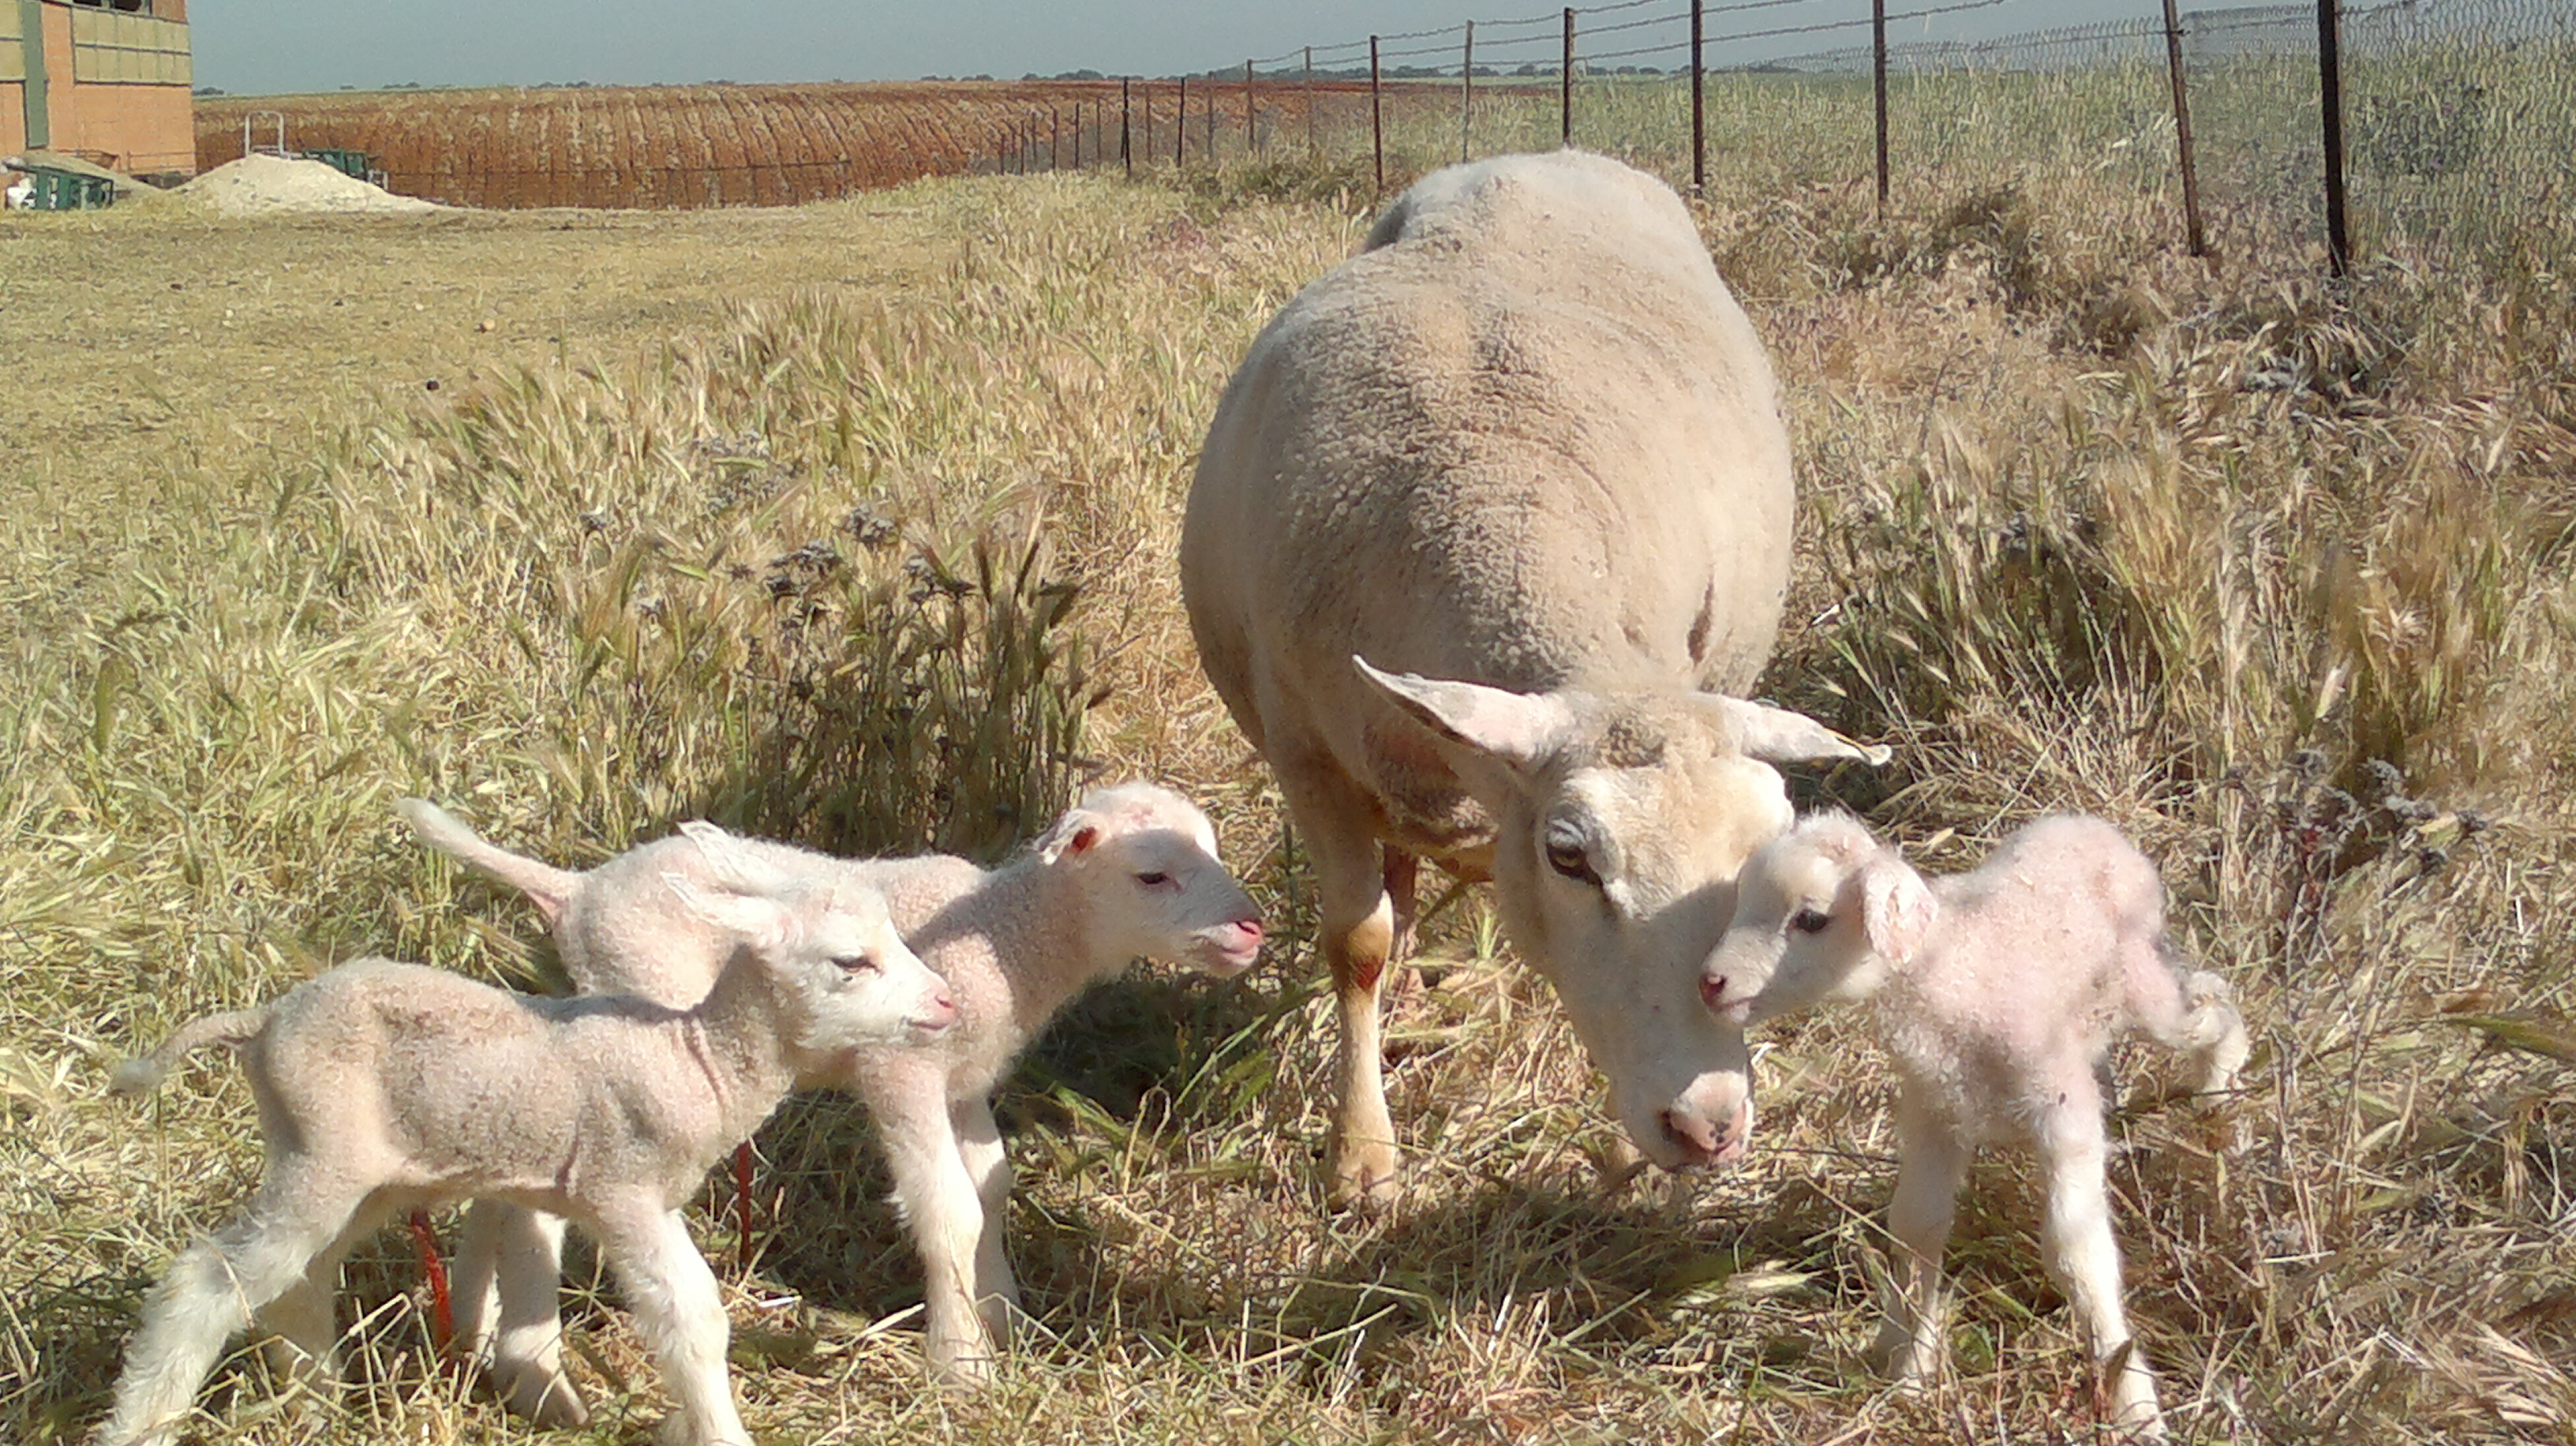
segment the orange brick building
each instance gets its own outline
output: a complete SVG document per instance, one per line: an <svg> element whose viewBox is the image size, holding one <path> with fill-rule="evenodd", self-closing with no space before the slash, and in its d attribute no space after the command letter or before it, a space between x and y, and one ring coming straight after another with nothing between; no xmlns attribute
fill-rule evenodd
<svg viewBox="0 0 2576 1446"><path fill-rule="evenodd" d="M0 158L36 148L71 154L139 177L184 177L195 171L191 52L184 0L0 0Z"/></svg>

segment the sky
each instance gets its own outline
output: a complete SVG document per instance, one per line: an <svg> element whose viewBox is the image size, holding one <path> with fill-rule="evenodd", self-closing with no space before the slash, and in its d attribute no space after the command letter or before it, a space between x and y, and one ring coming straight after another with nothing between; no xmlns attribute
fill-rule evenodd
<svg viewBox="0 0 2576 1446"><path fill-rule="evenodd" d="M1013 0L728 0L254 0L188 0L197 84L245 94L421 85L521 85L581 81L599 84L875 80L983 74L1006 78L1089 69L1108 74L1169 75L1384 36L1479 21L1479 61L1509 66L1554 55L1558 22L1512 27L1492 22L1552 16L1550 0ZM1738 32L1868 18L1869 0L1707 0L1708 61L1716 65L1867 43L1868 28L1714 43ZM2160 0L1977 0L1966 10L1891 23L1891 39L1972 38L2156 13ZM1578 17L1578 31L1684 12L1688 0L1646 0L1627 8ZM1686 34L1678 20L1617 32L1621 45L1676 41ZM1891 16L1962 0L1888 0ZM1613 31L1578 41L1580 55L1611 48ZM1681 55L1610 62L1677 65ZM1387 51L1456 40L1388 41ZM1365 44L1342 55L1365 65Z"/></svg>

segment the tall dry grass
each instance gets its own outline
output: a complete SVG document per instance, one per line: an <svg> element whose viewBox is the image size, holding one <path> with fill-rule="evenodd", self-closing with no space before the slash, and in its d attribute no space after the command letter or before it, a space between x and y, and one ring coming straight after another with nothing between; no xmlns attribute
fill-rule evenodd
<svg viewBox="0 0 2576 1446"><path fill-rule="evenodd" d="M902 194L950 249L933 282L882 306L824 292L744 307L726 328L597 365L536 365L331 416L281 469L182 476L147 565L68 629L0 652L0 936L9 948L0 1252L0 1435L67 1440L97 1408L140 1290L178 1244L237 1200L253 1161L243 1092L221 1066L191 1073L141 1113L94 1098L104 1064L191 1013L268 996L336 958L379 949L523 983L549 976L528 911L421 855L390 824L392 796L426 791L514 846L578 864L697 812L837 849L1001 849L1094 773L1153 772L1201 796L1280 927L1272 965L1232 987L1142 972L1081 1002L1004 1094L1023 1186L1011 1225L1038 1326L987 1398L922 1394L908 1312L918 1289L857 1111L832 1097L798 1100L762 1135L764 1207L785 1223L733 1296L748 1419L775 1440L2074 1440L2099 1436L2080 1347L2036 1261L2031 1189L2009 1165L1982 1170L1960 1233L1956 1380L1920 1398L1889 1397L1855 1365L1891 1165L1884 1076L1849 1023L1829 1017L1764 1040L1758 1160L1728 1176L1601 1191L1614 1142L1571 1034L1472 896L1433 930L1433 974L1393 1007L1391 1091L1416 1169L1406 1199L1380 1215L1332 1216L1315 1183L1331 1026L1307 979L1305 877L1263 777L1196 674L1170 568L1189 461L1229 366L1267 315L1361 234L1352 176L1275 157L1177 190L1078 177L941 183ZM2576 1408L2569 1000L2569 527L2576 518L2576 307L2550 271L2481 279L2384 264L2345 288L2248 263L2212 275L2175 254L2114 176L2027 171L1876 218L1867 194L1810 180L1730 191L1701 220L1781 364L1806 496L1790 628L1765 690L1899 748L1890 772L1835 784L1935 867L1955 867L2032 813L2086 807L2131 827L2165 863L2184 945L2240 983L2260 1043L2248 1095L2208 1116L2142 1102L2121 1110L2115 1184L2136 1312L2186 1440L2566 1440ZM526 1434L428 1365L412 1270L389 1239L352 1269L361 1388L333 1409L282 1410L247 1354L209 1397L214 1441L519 1440ZM621 1438L658 1408L637 1342L577 1270L574 1354L609 1409L583 1439Z"/></svg>

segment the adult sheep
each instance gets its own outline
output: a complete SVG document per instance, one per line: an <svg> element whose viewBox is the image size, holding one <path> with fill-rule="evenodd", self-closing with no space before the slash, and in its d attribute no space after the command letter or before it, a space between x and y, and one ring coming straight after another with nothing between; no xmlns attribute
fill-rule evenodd
<svg viewBox="0 0 2576 1446"><path fill-rule="evenodd" d="M1729 921L1738 867L1793 819L1776 762L1873 757L1801 715L1720 695L1749 688L1774 642L1789 570L1793 512L1790 453L1769 362L1676 196L1659 181L1603 157L1562 151L1461 165L1426 176L1384 212L1358 255L1308 286L1262 331L1223 394L1195 476L1180 551L1186 606L1209 679L1271 768L1315 862L1325 957L1338 995L1341 1034L1332 1167L1337 1193L1383 1197L1393 1190L1398 1158L1383 1089L1377 1015L1383 968L1409 941L1418 858L1495 882L1506 929L1521 955L1555 984L1638 1149L1668 1169L1735 1159L1752 1128L1744 1039L1699 1007L1696 970Z"/></svg>

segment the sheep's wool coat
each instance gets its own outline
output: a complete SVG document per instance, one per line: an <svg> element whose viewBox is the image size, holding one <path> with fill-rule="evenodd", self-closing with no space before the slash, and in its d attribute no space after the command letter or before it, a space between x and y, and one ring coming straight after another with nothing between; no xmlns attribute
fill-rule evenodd
<svg viewBox="0 0 2576 1446"><path fill-rule="evenodd" d="M1192 489L1182 547L1183 586L1207 674L1254 741L1308 739L1381 803L1390 838L1438 855L1473 847L1490 826L1443 766L1429 734L1364 683L1349 658L1361 650L1380 668L1530 690L1745 690L1760 669L1776 633L1788 572L1793 505L1789 451L1770 365L1677 197L1658 180L1602 157L1572 152L1502 158L1438 171L1382 216L1362 253L1308 286L1260 335L1223 396Z"/></svg>

